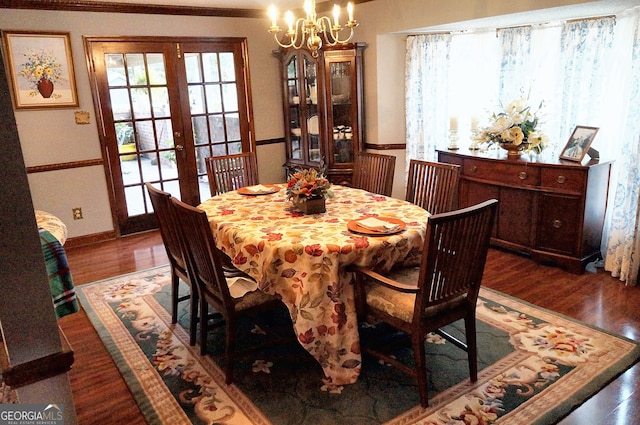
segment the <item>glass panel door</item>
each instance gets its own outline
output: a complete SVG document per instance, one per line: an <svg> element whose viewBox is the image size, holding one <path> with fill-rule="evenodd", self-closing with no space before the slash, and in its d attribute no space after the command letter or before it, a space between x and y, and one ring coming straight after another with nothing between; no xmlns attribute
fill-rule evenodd
<svg viewBox="0 0 640 425"><path fill-rule="evenodd" d="M144 185L148 182L191 205L196 205L210 196L204 161L205 156L230 154L251 150L255 144L252 139L251 102L247 95L245 56L246 47L244 39L227 39L223 42L202 40L179 43L168 41L105 41L88 37L87 48L92 60L91 77L97 89L94 93L100 112L103 145L115 214L119 233L126 234L155 227L152 208Z"/></svg>
<svg viewBox="0 0 640 425"><path fill-rule="evenodd" d="M239 79L242 84L243 79L237 68L236 57L234 51L208 52L197 52L198 46L185 44L185 66L188 91L191 126L195 150L195 166L200 187L200 202L208 199L210 194L204 159L209 156L219 156L240 153L250 148L248 137L248 115L246 109L241 108L243 96L237 82Z"/></svg>
<svg viewBox="0 0 640 425"><path fill-rule="evenodd" d="M147 213L151 210L150 202L145 195L144 181L162 182L162 189L176 196L180 196L172 123L166 76L165 57L164 53L106 53L105 58L106 70L114 129L117 141L119 165L127 213L130 217Z"/></svg>

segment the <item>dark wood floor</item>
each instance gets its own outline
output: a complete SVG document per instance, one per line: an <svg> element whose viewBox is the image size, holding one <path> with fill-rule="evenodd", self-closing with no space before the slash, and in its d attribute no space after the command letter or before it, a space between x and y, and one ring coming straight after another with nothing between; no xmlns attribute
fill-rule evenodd
<svg viewBox="0 0 640 425"><path fill-rule="evenodd" d="M485 273L484 285L545 308L555 311L635 340L640 340L640 287L625 287L621 282L602 270L577 276L565 272L558 268L538 265L526 258L497 250L490 250ZM75 360L70 377L79 424L109 424L113 423L144 424L145 421L125 384L85 313L81 312L62 318L59 322L75 351ZM149 232L99 244L66 249L75 284L79 285L167 263L167 258L158 232ZM640 423L640 366L635 365L562 421L561 425L607 424L627 425Z"/></svg>

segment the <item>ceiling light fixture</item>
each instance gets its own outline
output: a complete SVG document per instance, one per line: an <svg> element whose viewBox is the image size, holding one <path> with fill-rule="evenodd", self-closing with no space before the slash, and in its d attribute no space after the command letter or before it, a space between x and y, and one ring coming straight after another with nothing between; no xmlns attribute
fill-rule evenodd
<svg viewBox="0 0 640 425"><path fill-rule="evenodd" d="M333 24L328 16L323 16L318 18L316 14L315 0L305 0L304 5L304 10L306 14L306 18L298 18L297 20L291 11L286 11L284 17L288 27L284 37L280 40L278 36L281 30L277 24L278 16L278 12L274 5L269 6L268 13L272 23L269 32L273 34L278 45L284 48L289 48L300 49L306 46L312 53L314 57L318 57L318 50L323 46L323 40L330 46L347 43L352 39L354 32L354 28L360 24L353 18L354 6L350 1L347 6L348 18L347 23L343 26L339 25L340 11L340 7L334 4L333 11ZM344 39L340 40L340 32L347 28L349 29L349 36Z"/></svg>

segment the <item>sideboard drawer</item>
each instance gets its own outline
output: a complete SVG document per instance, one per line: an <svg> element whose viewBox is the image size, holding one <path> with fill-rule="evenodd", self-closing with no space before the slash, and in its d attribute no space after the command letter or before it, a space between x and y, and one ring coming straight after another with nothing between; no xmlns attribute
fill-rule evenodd
<svg viewBox="0 0 640 425"><path fill-rule="evenodd" d="M537 186L540 178L540 170L536 167L530 167L525 164L510 164L505 162L495 161L486 161L470 159L465 159L462 174L468 177L480 179L501 185L520 186Z"/></svg>
<svg viewBox="0 0 640 425"><path fill-rule="evenodd" d="M585 170L572 170L565 168L561 169L551 168L545 168L541 170L541 181L540 185L543 187L574 192L581 192L585 191L587 174Z"/></svg>

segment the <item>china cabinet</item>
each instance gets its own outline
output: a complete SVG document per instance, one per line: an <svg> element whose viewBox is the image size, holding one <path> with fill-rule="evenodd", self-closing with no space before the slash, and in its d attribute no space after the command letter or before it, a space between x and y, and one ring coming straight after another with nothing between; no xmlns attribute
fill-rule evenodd
<svg viewBox="0 0 640 425"><path fill-rule="evenodd" d="M460 165L461 169L458 204L462 208L493 198L499 200L498 213L492 236L493 245L527 254L537 261L559 265L574 273L582 273L586 264L599 256L609 185L612 162L594 160L582 163L560 160L545 160L534 155L517 157L508 156L501 151L477 152L465 153L439 150L438 161Z"/></svg>
<svg viewBox="0 0 640 425"><path fill-rule="evenodd" d="M339 46L323 48L317 58L313 57L310 52L305 50L283 49L274 52L281 62L286 150L287 159L284 165L288 176L296 168L318 168L324 161L328 178L334 184L351 185L355 154L363 148L363 51L367 45L360 43L353 43Z"/></svg>

